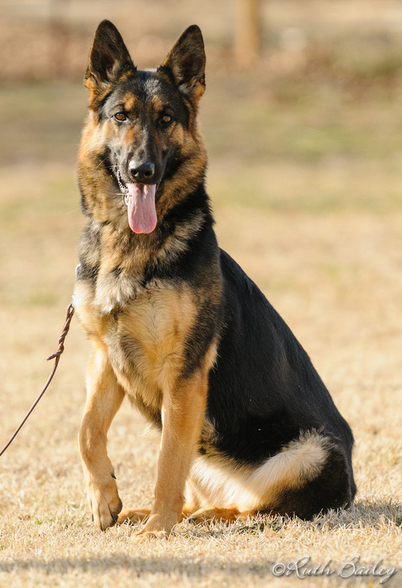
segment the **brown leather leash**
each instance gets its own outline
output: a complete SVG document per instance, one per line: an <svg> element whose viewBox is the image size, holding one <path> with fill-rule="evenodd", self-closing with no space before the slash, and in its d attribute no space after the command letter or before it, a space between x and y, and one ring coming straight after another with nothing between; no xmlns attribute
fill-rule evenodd
<svg viewBox="0 0 402 588"><path fill-rule="evenodd" d="M20 431L27 420L47 390L55 374L62 354L64 350L64 342L69 331L72 318L75 310L74 305L75 301L73 296L72 302L68 305L65 321L62 332L58 341L58 349L46 359L50 360L54 359L55 361L53 369L45 385L27 413L23 420L10 439L1 451L0 456L1 457L11 444Z"/></svg>

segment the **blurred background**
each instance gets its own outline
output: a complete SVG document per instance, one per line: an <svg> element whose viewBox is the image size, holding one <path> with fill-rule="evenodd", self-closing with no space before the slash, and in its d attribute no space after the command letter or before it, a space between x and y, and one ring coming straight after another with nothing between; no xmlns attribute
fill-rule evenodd
<svg viewBox="0 0 402 588"><path fill-rule="evenodd" d="M73 288L79 236L83 226L74 167L88 97L82 82L93 35L99 21L107 17L118 26L138 67L158 66L184 28L196 22L204 32L207 54L207 91L201 103L200 119L209 154L208 188L216 212L218 240L257 282L305 346L349 421L358 425L360 442L366 433L371 446L380 411L395 418L394 404L401 388L402 308L402 0L126 0L0 0L0 371L3 382L0 402L7 408L0 420L7 431L19 418L22 409L41 386L49 368L43 358L53 351ZM84 395L84 373L88 348L76 323L67 342L62 376L51 396L64 391L80 395L76 407L68 406L78 423ZM46 407L58 417L60 407L49 401ZM367 405L367 395L378 400Z"/></svg>

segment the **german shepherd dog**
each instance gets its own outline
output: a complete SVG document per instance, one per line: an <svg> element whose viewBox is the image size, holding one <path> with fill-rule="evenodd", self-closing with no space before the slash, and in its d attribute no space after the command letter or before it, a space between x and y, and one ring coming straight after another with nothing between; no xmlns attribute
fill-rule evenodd
<svg viewBox="0 0 402 588"><path fill-rule="evenodd" d="M301 345L255 284L226 252L219 248L213 228L214 221L205 187L206 152L197 127L197 109L205 88L205 57L202 33L196 25L187 28L157 70L140 70L135 66L117 29L108 21L102 21L96 32L86 74L86 86L90 92L89 113L83 132L79 154L78 175L83 212L88 220L81 239L75 296L78 317L93 347L87 374L87 398L79 438L90 508L95 521L101 530L126 520L146 522L138 536L168 535L185 515L196 521L211 519L230 521L244 515L262 512L294 515L308 519L321 512L350 505L356 492L351 461L353 435ZM153 509L122 510L113 467L107 453L107 431L125 395L161 433Z"/></svg>

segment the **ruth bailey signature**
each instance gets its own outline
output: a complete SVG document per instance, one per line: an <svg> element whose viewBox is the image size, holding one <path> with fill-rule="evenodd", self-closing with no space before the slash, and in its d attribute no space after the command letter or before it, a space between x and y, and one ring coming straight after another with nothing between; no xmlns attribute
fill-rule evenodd
<svg viewBox="0 0 402 588"><path fill-rule="evenodd" d="M361 556L356 556L352 557L346 562L336 567L332 565L332 560L328 559L324 565L312 565L310 556L304 556L295 561L286 563L279 562L274 564L271 569L272 574L277 577L288 576L293 576L303 579L315 576L330 576L335 575L341 578L346 579L354 577L369 577L379 579L379 584L384 584L399 571L396 567L383 565L383 559L379 559L374 563L368 565L361 563Z"/></svg>

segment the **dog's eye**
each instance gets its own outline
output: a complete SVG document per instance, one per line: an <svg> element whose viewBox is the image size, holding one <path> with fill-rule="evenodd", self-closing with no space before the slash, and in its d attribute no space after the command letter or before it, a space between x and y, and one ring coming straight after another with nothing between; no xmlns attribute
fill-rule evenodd
<svg viewBox="0 0 402 588"><path fill-rule="evenodd" d="M115 120L117 120L119 122L123 122L127 120L127 117L125 113L123 112L119 112L114 115Z"/></svg>
<svg viewBox="0 0 402 588"><path fill-rule="evenodd" d="M161 119L162 123L165 125L167 125L171 123L173 119L172 116L168 115L169 114L164 114Z"/></svg>

